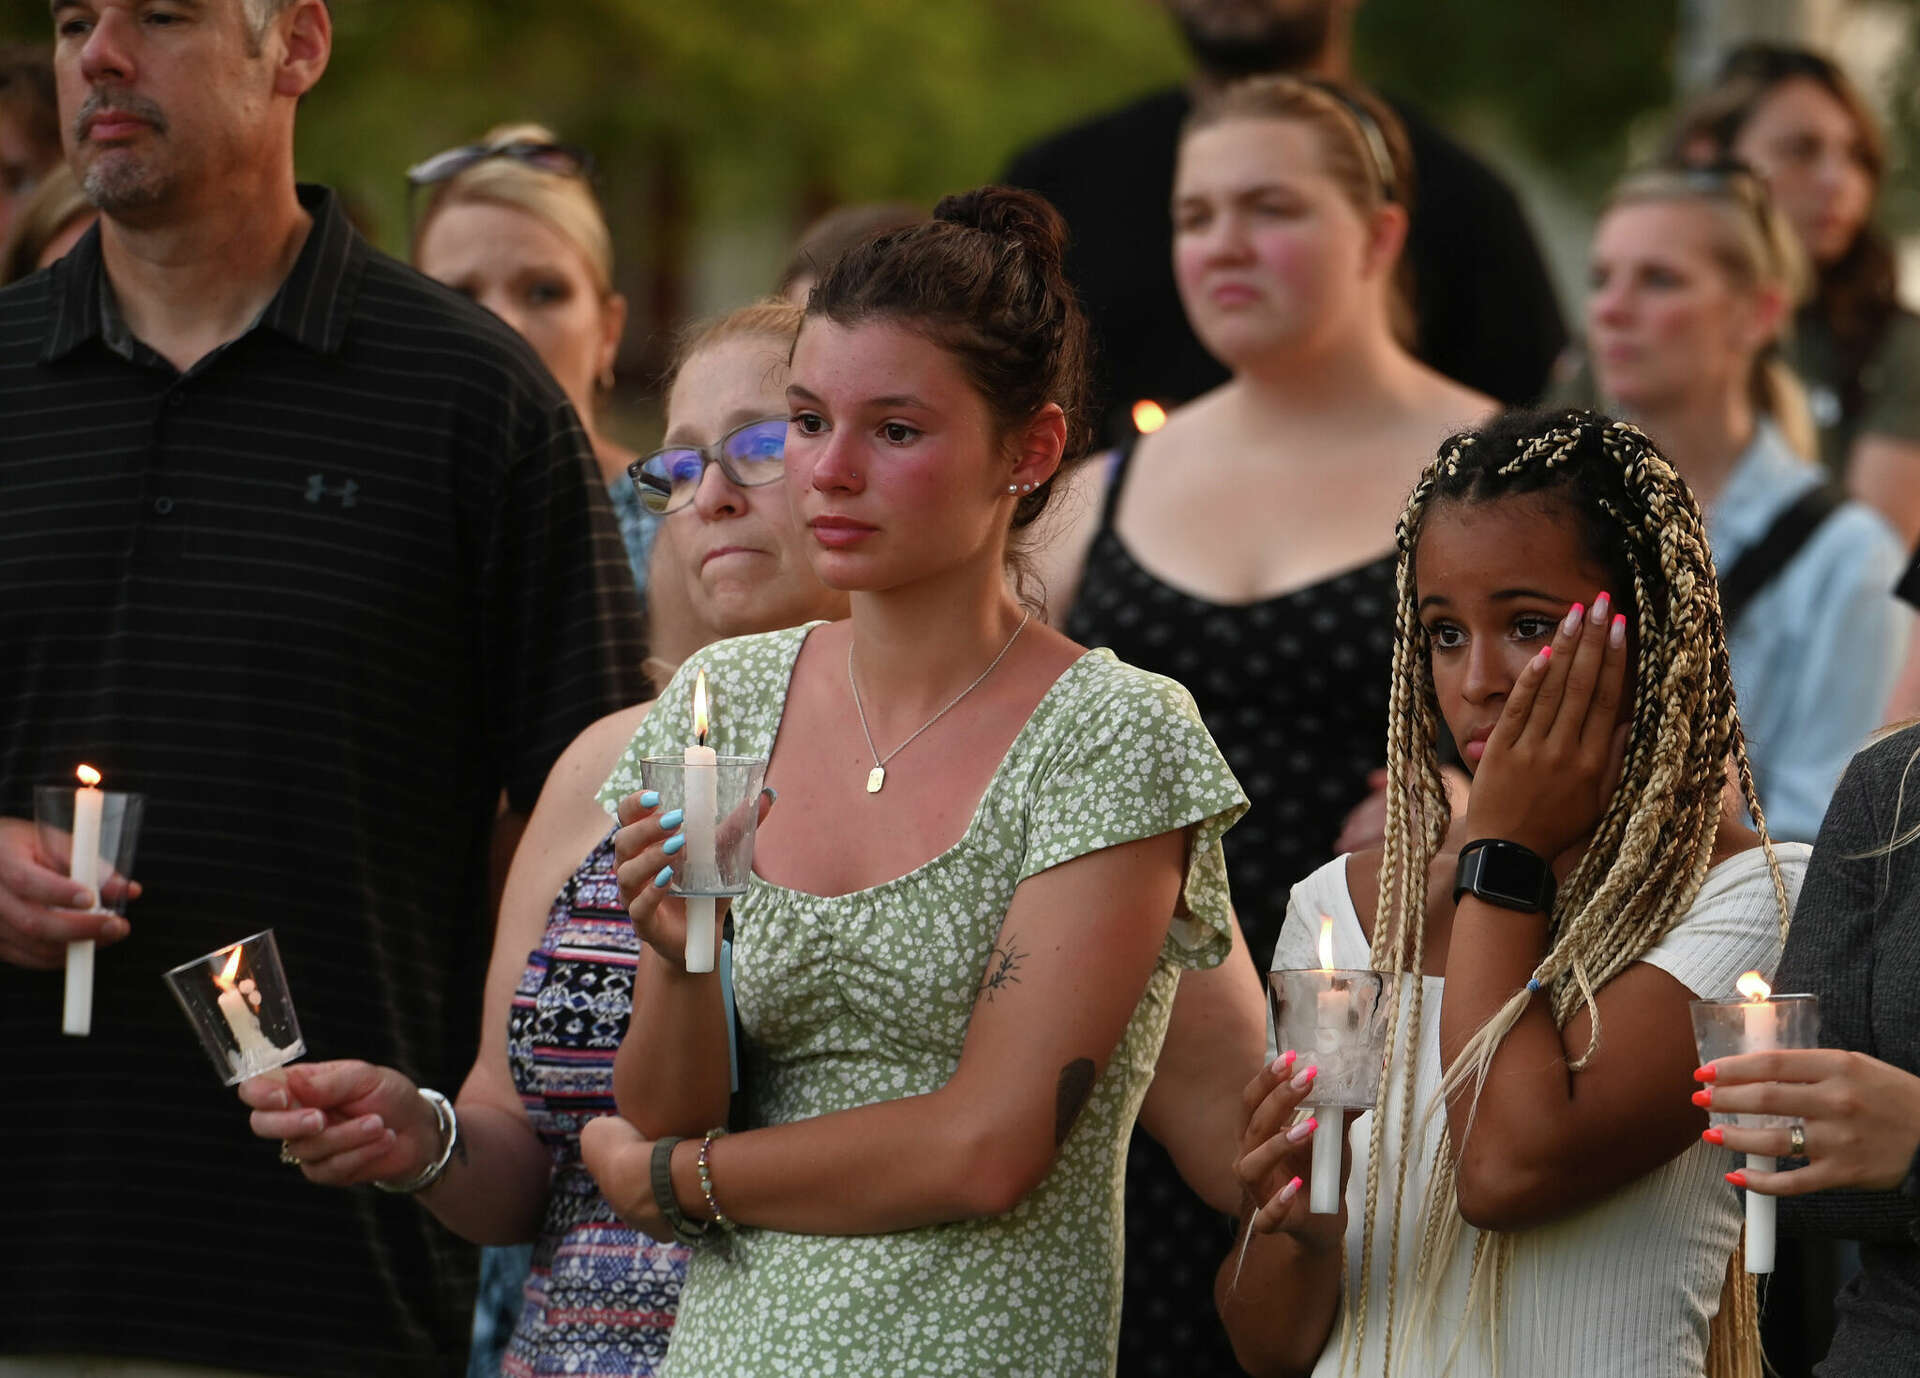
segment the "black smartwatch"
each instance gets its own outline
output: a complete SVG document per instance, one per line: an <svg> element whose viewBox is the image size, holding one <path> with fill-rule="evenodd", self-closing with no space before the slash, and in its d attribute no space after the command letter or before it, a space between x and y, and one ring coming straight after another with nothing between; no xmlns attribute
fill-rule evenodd
<svg viewBox="0 0 1920 1378"><path fill-rule="evenodd" d="M1478 839L1467 844L1459 854L1454 895L1455 904L1468 892L1490 905L1524 912L1550 913L1556 893L1556 884L1547 862L1525 846L1499 839Z"/></svg>

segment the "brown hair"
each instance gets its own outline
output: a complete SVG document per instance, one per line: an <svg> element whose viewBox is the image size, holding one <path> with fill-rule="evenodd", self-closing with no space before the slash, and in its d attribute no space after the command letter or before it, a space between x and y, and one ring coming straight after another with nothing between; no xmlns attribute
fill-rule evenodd
<svg viewBox="0 0 1920 1378"><path fill-rule="evenodd" d="M1065 224L1050 204L1032 192L991 185L942 199L929 221L870 237L837 259L811 293L805 312L847 327L877 319L897 323L921 333L956 357L1004 432L1024 424L1051 402L1065 413L1067 433L1060 474L1088 451L1093 436L1087 399L1089 342L1087 323L1064 272ZM1031 525L1047 507L1054 478L1016 501L1012 526L1017 531Z"/></svg>
<svg viewBox="0 0 1920 1378"><path fill-rule="evenodd" d="M1377 96L1358 86L1320 79L1286 75L1265 75L1235 81L1202 97L1182 127L1182 142L1197 131L1236 119L1266 119L1302 123L1314 130L1321 152L1323 168L1362 216L1369 216L1389 202L1401 204L1411 215L1414 195L1414 167L1410 143L1400 119ZM1394 268L1389 316L1395 338L1412 349L1417 328L1411 259L1403 252Z"/></svg>
<svg viewBox="0 0 1920 1378"><path fill-rule="evenodd" d="M790 259L780 277L776 291L784 295L801 279L820 276L846 252L860 242L876 234L920 223L927 218L924 210L903 202L880 202L843 206L829 211L810 223L801 233Z"/></svg>
<svg viewBox="0 0 1920 1378"><path fill-rule="evenodd" d="M1870 104L1837 64L1820 53L1793 45L1754 40L1730 51L1713 83L1681 115L1668 148L1671 160L1685 165L1730 158L1741 133L1762 104L1786 81L1811 80L1845 109L1855 127L1862 158L1878 199L1888 165L1887 141ZM1888 237L1869 219L1837 260L1817 267L1815 290L1805 308L1826 324L1837 345L1842 415L1856 417L1865 400L1862 374L1898 309L1896 259Z"/></svg>
<svg viewBox="0 0 1920 1378"><path fill-rule="evenodd" d="M62 158L61 132L56 87L51 62L44 47L24 45L0 45L0 112L16 120L43 172Z"/></svg>
<svg viewBox="0 0 1920 1378"><path fill-rule="evenodd" d="M1715 260L1735 283L1747 290L1773 288L1782 291L1790 304L1796 305L1806 298L1809 276L1805 253L1792 227L1773 206L1761 179L1740 164L1709 168L1652 169L1623 179L1610 193L1602 213L1624 205L1680 202L1699 206L1713 216L1718 231L1713 250ZM1817 434L1803 385L1781 357L1778 336L1756 355L1750 371L1749 394L1754 409L1774 420L1795 452L1810 460L1818 456Z"/></svg>
<svg viewBox="0 0 1920 1378"><path fill-rule="evenodd" d="M62 161L47 175L20 206L4 248L0 253L0 287L13 282L36 271L40 257L51 243L78 218L95 214L71 168Z"/></svg>
<svg viewBox="0 0 1920 1378"><path fill-rule="evenodd" d="M587 264L596 290L605 298L613 291L613 243L601 205L585 177L551 171L508 157L489 157L476 162L432 190L413 233L412 252L415 262L434 216L447 207L464 204L492 204L523 211L544 221L580 250ZM477 142L487 148L501 148L517 143L552 144L559 142L550 129L536 123L496 125Z"/></svg>

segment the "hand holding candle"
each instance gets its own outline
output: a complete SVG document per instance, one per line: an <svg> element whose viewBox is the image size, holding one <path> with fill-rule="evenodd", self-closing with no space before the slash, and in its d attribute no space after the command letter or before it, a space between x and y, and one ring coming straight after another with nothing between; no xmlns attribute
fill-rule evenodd
<svg viewBox="0 0 1920 1378"><path fill-rule="evenodd" d="M35 844L38 862L49 869L63 869L72 883L88 892L91 912L101 915L122 913L135 888L128 879L145 803L141 795L102 790L100 772L86 764L75 771L79 784L41 785L34 790ZM90 938L67 943L65 953L65 982L62 1028L68 1035L87 1036L91 1030L96 943Z"/></svg>
<svg viewBox="0 0 1920 1378"><path fill-rule="evenodd" d="M249 1078L268 1074L303 1055L305 1050L272 931L267 930L166 972L167 983L193 1025L224 1083L231 1086Z"/></svg>
<svg viewBox="0 0 1920 1378"><path fill-rule="evenodd" d="M1313 1214L1338 1214L1340 1204L1344 1111L1368 1109L1375 1105L1393 1004L1384 973L1333 968L1332 920L1323 918L1319 969L1272 972L1268 979L1279 1046L1312 1050L1317 1072L1304 1102L1314 1110L1320 1126L1314 1131L1309 1208Z"/></svg>
<svg viewBox="0 0 1920 1378"><path fill-rule="evenodd" d="M1738 978L1738 999L1690 1002L1697 1051L1702 1064L1740 1054L1818 1045L1818 1003L1812 995L1774 996L1760 972L1751 971ZM1774 1267L1776 1236L1775 1203L1772 1197L1749 1191L1746 1196L1746 1270L1751 1273L1771 1273ZM1716 1126L1737 1125L1746 1128L1788 1128L1798 1121L1784 1116L1714 1112L1709 1115ZM1746 1162L1749 1171L1770 1171L1774 1165L1771 1155L1748 1154ZM1710 1106L1711 1094L1703 1092L1697 1099Z"/></svg>
<svg viewBox="0 0 1920 1378"><path fill-rule="evenodd" d="M101 773L84 764L75 771L81 785L74 793L73 819L68 878L93 891L95 908L99 906L100 837L104 797L99 788ZM62 1032L72 1036L90 1035L95 945L91 939L68 944Z"/></svg>

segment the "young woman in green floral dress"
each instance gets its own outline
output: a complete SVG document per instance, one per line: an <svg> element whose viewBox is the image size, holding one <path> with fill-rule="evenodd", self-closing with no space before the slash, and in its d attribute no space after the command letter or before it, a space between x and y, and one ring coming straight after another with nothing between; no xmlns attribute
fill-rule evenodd
<svg viewBox="0 0 1920 1378"><path fill-rule="evenodd" d="M1061 272L1062 225L1048 206L1029 194L992 188L943 201L932 222L879 236L848 254L813 291L792 361L786 483L822 581L852 594L849 620L716 644L683 666L600 795L625 825L616 837L622 895L646 944L635 975L635 1015L615 1070L620 1117L588 1125L582 1149L610 1201L641 1229L704 1228L668 1358L669 1374L864 1373L1098 1375L1112 1372L1119 1309L1121 1184L1128 1133L1153 1071L1180 970L1221 961L1232 923L1219 838L1246 804L1184 690L1032 622L1016 594L1020 534L1044 512L1056 475L1086 452L1085 326ZM733 908L733 969L746 1114L718 1139L728 1106L728 1029L719 978L684 972L685 908L668 895L681 821L638 790L638 760L681 751L689 731L692 676L702 668L715 698L712 744L723 754L765 755L779 803L764 815L751 887Z"/></svg>

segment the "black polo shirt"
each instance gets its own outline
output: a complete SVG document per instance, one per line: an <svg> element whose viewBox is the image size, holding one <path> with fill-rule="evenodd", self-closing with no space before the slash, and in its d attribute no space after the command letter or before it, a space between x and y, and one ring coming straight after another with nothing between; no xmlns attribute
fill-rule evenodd
<svg viewBox="0 0 1920 1378"><path fill-rule="evenodd" d="M642 696L638 614L619 541L575 413L524 342L484 310L367 247L324 189L300 191L315 224L287 280L251 329L183 375L127 333L106 287L97 229L53 268L0 292L0 816L31 818L33 784L68 780L82 760L147 798L131 938L98 954L92 1037L60 1035L61 976L0 966L0 1353L99 1352L305 1376L461 1373L470 1319L472 1253L409 1199L312 1187L249 1132L243 1106L219 1082L160 978L167 968L265 927L275 928L311 1057L385 1061L451 1095L473 1058L490 928L485 904L487 843L501 790L525 811L563 745L597 716Z"/></svg>

